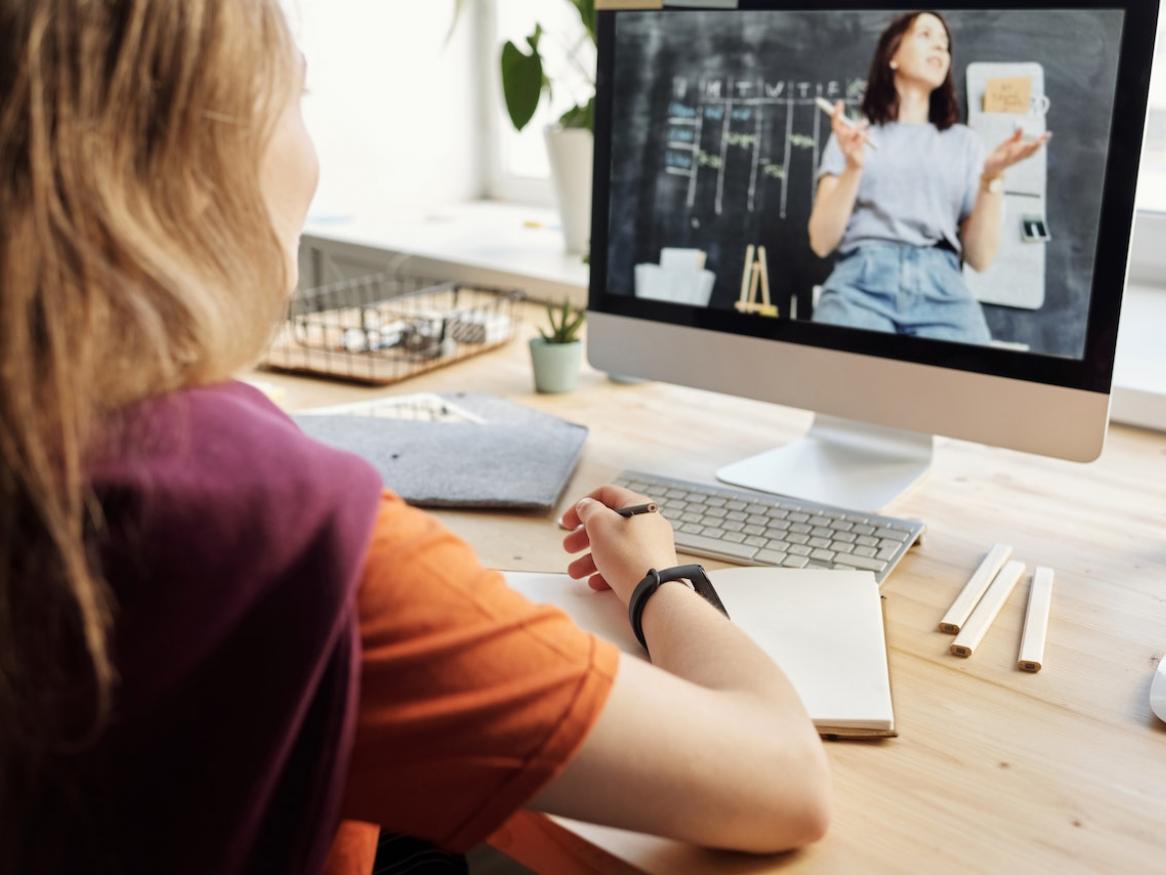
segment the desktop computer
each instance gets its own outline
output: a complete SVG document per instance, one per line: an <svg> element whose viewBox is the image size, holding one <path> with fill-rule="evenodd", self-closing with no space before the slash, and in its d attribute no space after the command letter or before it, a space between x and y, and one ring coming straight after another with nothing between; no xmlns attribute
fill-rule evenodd
<svg viewBox="0 0 1166 875"><path fill-rule="evenodd" d="M597 369L810 409L817 420L804 440L720 468L717 478L759 497L758 525L781 501L760 499L770 492L868 515L885 507L928 469L935 434L1083 462L1097 458L1103 446L1157 19L1157 2L969 3L924 12L894 2L809 9L794 2L600 0L588 356ZM873 550L890 549L873 516Z"/></svg>

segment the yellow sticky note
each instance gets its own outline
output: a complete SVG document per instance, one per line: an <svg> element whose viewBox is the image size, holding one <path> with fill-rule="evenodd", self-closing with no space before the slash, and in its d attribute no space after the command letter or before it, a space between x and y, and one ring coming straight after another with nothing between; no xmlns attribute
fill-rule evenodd
<svg viewBox="0 0 1166 875"><path fill-rule="evenodd" d="M984 111L989 112L1026 114L1030 111L1032 88L1031 77L1021 76L990 79L987 83L984 99Z"/></svg>

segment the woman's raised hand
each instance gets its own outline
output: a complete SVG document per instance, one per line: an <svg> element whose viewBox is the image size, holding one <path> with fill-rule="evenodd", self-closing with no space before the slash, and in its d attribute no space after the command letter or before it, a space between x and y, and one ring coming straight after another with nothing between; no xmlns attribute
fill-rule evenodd
<svg viewBox="0 0 1166 875"><path fill-rule="evenodd" d="M842 101L837 101L832 116L832 131L846 159L847 165L859 170L863 167L865 159L865 150L869 122L865 119L858 123L849 123L844 116L844 105Z"/></svg>
<svg viewBox="0 0 1166 875"><path fill-rule="evenodd" d="M1046 132L1035 138L1028 140L1024 140L1024 131L1018 127L1013 135L1006 139L995 148L986 158L982 175L985 178L991 179L1000 175L1009 167L1030 157L1046 144L1052 136L1051 132Z"/></svg>

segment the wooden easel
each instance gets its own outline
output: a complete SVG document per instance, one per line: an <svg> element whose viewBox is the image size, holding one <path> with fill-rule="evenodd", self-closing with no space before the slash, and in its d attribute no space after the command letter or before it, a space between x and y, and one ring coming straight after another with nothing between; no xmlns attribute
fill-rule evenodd
<svg viewBox="0 0 1166 875"><path fill-rule="evenodd" d="M756 259L754 244L749 244L747 248L739 300L734 305L737 312L754 314L777 319L779 313L778 308L771 303L766 251L764 245L756 247ZM758 289L762 298L758 301Z"/></svg>

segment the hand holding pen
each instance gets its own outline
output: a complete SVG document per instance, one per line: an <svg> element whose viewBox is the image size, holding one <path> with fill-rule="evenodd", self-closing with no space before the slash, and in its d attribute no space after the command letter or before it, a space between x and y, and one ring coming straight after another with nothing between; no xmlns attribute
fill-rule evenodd
<svg viewBox="0 0 1166 875"><path fill-rule="evenodd" d="M635 586L650 568L668 568L678 564L671 525L659 511L658 504L647 497L618 486L608 485L598 489L568 508L560 524L571 531L563 540L564 549L571 554L589 551L569 563L568 574L575 579L587 578L593 590L613 589L626 604Z"/></svg>

